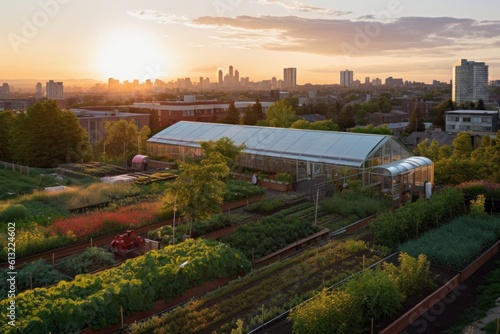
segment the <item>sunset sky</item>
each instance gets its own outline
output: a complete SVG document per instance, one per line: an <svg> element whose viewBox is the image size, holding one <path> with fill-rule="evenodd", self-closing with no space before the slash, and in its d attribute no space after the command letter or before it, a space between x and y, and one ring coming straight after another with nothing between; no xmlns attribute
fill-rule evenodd
<svg viewBox="0 0 500 334"><path fill-rule="evenodd" d="M323 0L308 1L280 0L193 0L176 1L156 0L32 0L12 1L1 0L0 5L1 38L0 43L0 79L23 79L56 80L90 78L105 81L110 77L124 80L158 78L168 81L181 77L190 77L196 82L201 75L215 82L218 69L226 71L230 64L238 70L241 77L249 76L253 82L275 77L282 79L284 67L297 67L297 83L327 84L339 82L339 70L354 70L354 79L397 77L407 80L431 83L433 79L447 81L451 80L451 67L460 58L488 63L490 71L489 80L500 79L500 3L489 0L464 1L458 0L357 0L353 1Z"/></svg>

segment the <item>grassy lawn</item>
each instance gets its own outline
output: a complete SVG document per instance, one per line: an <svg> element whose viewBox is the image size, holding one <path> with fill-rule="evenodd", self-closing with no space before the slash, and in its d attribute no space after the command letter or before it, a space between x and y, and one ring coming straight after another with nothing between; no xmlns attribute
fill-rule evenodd
<svg viewBox="0 0 500 334"><path fill-rule="evenodd" d="M52 186L58 185L57 180L45 173L51 173L51 169L41 173L37 170L33 169L31 171L31 175L22 174L19 172L14 172L10 170L6 170L0 165L0 200L11 197L7 193L12 193L19 194L31 192L32 190Z"/></svg>

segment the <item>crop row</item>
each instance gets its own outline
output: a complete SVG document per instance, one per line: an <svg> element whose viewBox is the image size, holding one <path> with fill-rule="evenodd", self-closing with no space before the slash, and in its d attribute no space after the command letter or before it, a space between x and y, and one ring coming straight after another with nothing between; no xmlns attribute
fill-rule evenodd
<svg viewBox="0 0 500 334"><path fill-rule="evenodd" d="M117 323L120 318L121 306L125 315L152 308L154 301L161 298L169 300L183 294L185 290L216 278L229 277L249 271L252 265L240 252L215 241L190 239L178 245L170 246L160 251L152 251L143 256L129 260L117 267L104 271L98 275L80 274L71 282L61 281L54 287L31 290L18 294L14 300L16 305L17 327L13 327L7 324L7 314L2 311L0 318L3 324L2 333L75 333L86 327L101 328ZM10 300L0 301L0 307L6 310Z"/></svg>
<svg viewBox="0 0 500 334"><path fill-rule="evenodd" d="M486 248L492 245L497 241L500 236L500 218L491 217L487 217L462 216L443 226L435 230L428 232L418 239L409 241L401 246L401 250L408 253L413 256L423 253L431 260L433 264L450 267L456 270L462 270L469 264Z"/></svg>
<svg viewBox="0 0 500 334"><path fill-rule="evenodd" d="M199 332L228 333L235 325L237 319L243 320L245 331L249 330L295 306L313 295L323 287L332 285L355 273L363 268L363 254L366 266L376 262L380 259L378 254L369 250L367 245L361 241L351 240L343 243L332 242L322 247L305 252L296 257L256 270L239 280L231 282L226 286L199 299L177 308L159 317L155 317L145 322L132 325L129 331L134 334L143 333L195 333Z"/></svg>

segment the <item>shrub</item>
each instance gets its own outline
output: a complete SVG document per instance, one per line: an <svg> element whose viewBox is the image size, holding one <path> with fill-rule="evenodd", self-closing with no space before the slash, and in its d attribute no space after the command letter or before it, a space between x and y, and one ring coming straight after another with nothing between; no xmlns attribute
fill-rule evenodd
<svg viewBox="0 0 500 334"><path fill-rule="evenodd" d="M16 278L16 282L19 290L24 290L30 288L30 277L31 275L33 287L40 287L49 285L54 284L65 278L65 276L56 270L52 268L52 266L45 262L45 261L41 259L36 261L35 261L28 264L18 271Z"/></svg>
<svg viewBox="0 0 500 334"><path fill-rule="evenodd" d="M28 217L28 211L25 206L24 206L20 204L13 204L8 207L3 211L0 214L0 222L13 222L17 221L22 220Z"/></svg>
<svg viewBox="0 0 500 334"><path fill-rule="evenodd" d="M59 270L63 271L69 275L74 276L78 274L87 273L97 269L101 267L109 265L115 263L114 255L99 247L88 247L84 252L79 255L69 258L63 260L56 266Z"/></svg>
<svg viewBox="0 0 500 334"><path fill-rule="evenodd" d="M415 238L432 228L440 225L450 220L454 217L461 215L464 211L464 200L463 193L459 190L453 188L449 188L433 194L429 200L421 199L413 203L408 203L393 212L387 212L379 214L369 225L372 230L378 243L393 248L402 243L410 239Z"/></svg>

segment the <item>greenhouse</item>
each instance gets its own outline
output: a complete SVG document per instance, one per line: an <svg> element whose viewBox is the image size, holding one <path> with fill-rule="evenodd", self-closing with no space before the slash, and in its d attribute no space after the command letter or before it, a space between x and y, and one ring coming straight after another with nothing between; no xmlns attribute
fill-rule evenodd
<svg viewBox="0 0 500 334"><path fill-rule="evenodd" d="M429 182L433 177L432 163L421 166L411 162L412 153L402 142L393 136L310 130L207 123L181 121L163 130L148 140L148 152L150 156L160 156L180 160L201 158L202 151L199 143L205 141L216 141L224 136L233 141L235 145L245 144L245 149L238 162L240 168L271 173L286 172L293 176L296 182L314 179L332 182L337 186L341 186L350 180L356 179L361 181L364 187L378 187L380 191L385 189L382 181L393 183L396 178L393 173L407 175L407 169L417 168L416 175L427 173ZM403 163L404 168L393 167L392 164L398 162ZM419 161L417 157L413 157L415 161ZM390 180L384 176L391 176Z"/></svg>

